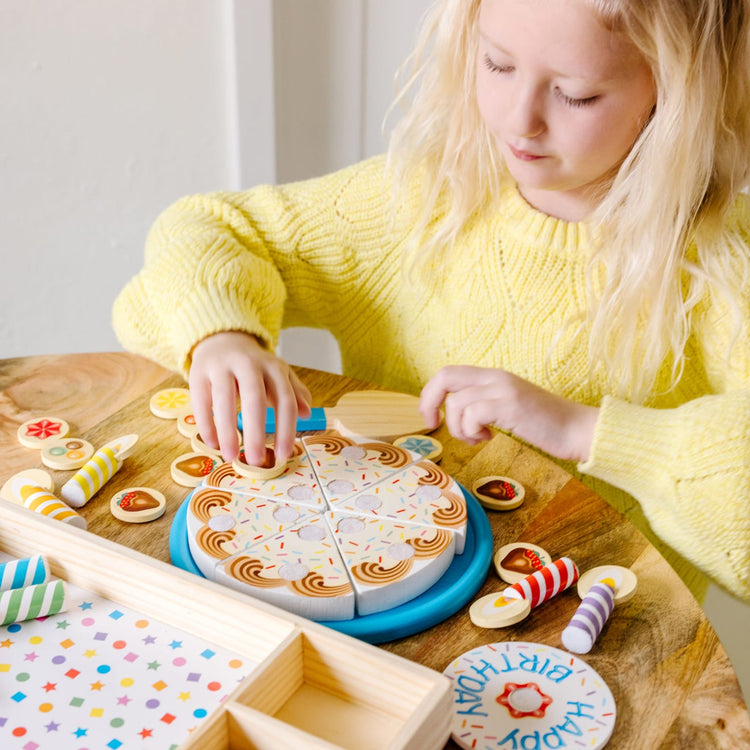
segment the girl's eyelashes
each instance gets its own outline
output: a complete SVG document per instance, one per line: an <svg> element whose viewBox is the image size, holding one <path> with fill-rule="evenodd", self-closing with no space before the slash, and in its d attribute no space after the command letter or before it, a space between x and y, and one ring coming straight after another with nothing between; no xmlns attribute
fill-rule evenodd
<svg viewBox="0 0 750 750"><path fill-rule="evenodd" d="M499 65L492 61L488 54L484 53L483 60L484 64L491 72L496 73L501 73L510 72L513 70L513 66L509 65Z"/></svg>
<svg viewBox="0 0 750 750"><path fill-rule="evenodd" d="M598 95L578 98L568 96L562 92L558 87L554 89L555 96L568 106L578 108L588 106L592 104L599 98ZM499 74L513 72L514 66L511 65L497 64L485 53L483 56L483 63L490 72Z"/></svg>
<svg viewBox="0 0 750 750"><path fill-rule="evenodd" d="M568 96L563 93L559 89L555 89L555 94L565 105L572 107L583 107L591 105L599 98L597 95L581 98L576 98Z"/></svg>

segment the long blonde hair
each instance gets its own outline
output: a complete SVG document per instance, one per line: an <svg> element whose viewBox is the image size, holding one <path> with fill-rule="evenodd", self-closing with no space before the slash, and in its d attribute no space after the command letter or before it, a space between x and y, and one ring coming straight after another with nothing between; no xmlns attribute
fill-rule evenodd
<svg viewBox="0 0 750 750"><path fill-rule="evenodd" d="M741 332L740 296L748 274L748 252L736 226L726 223L733 203L750 178L750 10L747 0L586 0L600 15L605 24L629 37L650 64L657 89L657 106L590 221L598 244L589 264L589 351L592 368L607 368L614 392L636 401L647 401L663 366L671 368L670 386L674 386L681 376L694 307L708 292L734 315L734 336ZM404 70L409 72L396 102L408 104L406 114L393 131L388 161L398 187L418 182L424 186L412 236L415 256L448 251L468 221L490 209L497 198L504 165L479 113L475 97L480 0L442 0L427 14L418 43Z"/></svg>

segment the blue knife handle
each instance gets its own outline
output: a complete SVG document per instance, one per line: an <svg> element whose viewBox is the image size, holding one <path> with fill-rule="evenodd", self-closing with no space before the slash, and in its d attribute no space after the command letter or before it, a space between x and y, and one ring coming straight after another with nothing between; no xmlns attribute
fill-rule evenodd
<svg viewBox="0 0 750 750"><path fill-rule="evenodd" d="M312 407L311 414L308 418L298 418L296 425L296 431L304 431L323 430L327 428L327 419L325 413L325 409L320 407ZM266 433L275 433L275 413L274 409L269 407L266 413L265 429ZM241 432L243 428L242 416L241 411L238 415L238 428Z"/></svg>

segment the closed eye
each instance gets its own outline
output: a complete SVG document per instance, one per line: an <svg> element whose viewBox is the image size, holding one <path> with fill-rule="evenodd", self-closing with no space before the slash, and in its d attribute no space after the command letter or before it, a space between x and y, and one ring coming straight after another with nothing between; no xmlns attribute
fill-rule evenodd
<svg viewBox="0 0 750 750"><path fill-rule="evenodd" d="M501 73L512 72L514 66L504 65L499 65L493 62L489 56L485 53L483 57L483 63L491 72L496 73Z"/></svg>
<svg viewBox="0 0 750 750"><path fill-rule="evenodd" d="M555 89L556 96L566 105L572 107L584 107L593 104L599 97L597 94L589 97L579 98L570 97L561 92L559 89Z"/></svg>

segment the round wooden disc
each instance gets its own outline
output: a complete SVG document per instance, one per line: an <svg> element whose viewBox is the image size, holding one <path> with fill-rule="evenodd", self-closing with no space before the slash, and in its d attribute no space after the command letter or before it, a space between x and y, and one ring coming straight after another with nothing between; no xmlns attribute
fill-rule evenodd
<svg viewBox="0 0 750 750"><path fill-rule="evenodd" d="M170 467L170 471L173 481L183 486L190 487L197 487L213 469L221 463L221 459L214 454L202 452L192 452L180 456L173 461Z"/></svg>
<svg viewBox="0 0 750 750"><path fill-rule="evenodd" d="M275 464L275 454L272 447L267 446L266 451L267 466L255 466L246 464L244 450L240 450L240 454L232 463L233 469L238 473L246 477L254 479L271 479L280 475L285 471L288 462L284 461Z"/></svg>
<svg viewBox="0 0 750 750"><path fill-rule="evenodd" d="M438 462L442 456L443 450L442 443L433 437L425 435L407 435L398 438L393 441L393 445L412 451L421 455L425 458L434 462Z"/></svg>
<svg viewBox="0 0 750 750"><path fill-rule="evenodd" d="M221 457L221 452L219 448L213 448L203 442L200 434L197 431L190 436L191 446L194 452L201 453L207 453Z"/></svg>
<svg viewBox="0 0 750 750"><path fill-rule="evenodd" d="M514 584L552 562L551 556L542 548L537 545L523 542L515 542L504 546L497 550L493 559L495 569L502 580L510 584Z"/></svg>
<svg viewBox="0 0 750 750"><path fill-rule="evenodd" d="M593 585L602 578L611 577L615 582L616 586L614 600L615 604L624 603L634 596L637 585L637 577L629 568L615 565L604 565L590 569L581 575L577 584L577 593L582 600Z"/></svg>
<svg viewBox="0 0 750 750"><path fill-rule="evenodd" d="M196 423L194 414L190 411L180 415L176 421L178 432L185 437L190 438L199 431Z"/></svg>
<svg viewBox="0 0 750 750"><path fill-rule="evenodd" d="M168 419L176 419L184 413L191 410L190 396L188 388L171 388L161 390L154 394L149 401L149 407L152 413L159 418Z"/></svg>
<svg viewBox="0 0 750 750"><path fill-rule="evenodd" d="M65 437L48 441L43 445L41 453L41 460L44 465L56 470L73 470L81 468L92 456L95 450L91 443L80 438L70 437Z"/></svg>
<svg viewBox="0 0 750 750"><path fill-rule="evenodd" d="M485 628L494 628L507 627L519 622L527 617L531 609L530 602L524 598L516 599L506 598L503 591L481 597L472 603L469 612L470 619L475 625Z"/></svg>
<svg viewBox="0 0 750 750"><path fill-rule="evenodd" d="M17 437L19 441L23 446L36 449L42 447L47 441L56 439L67 436L69 432L69 424L60 418L49 416L35 418L27 421L20 425L17 431Z"/></svg>
<svg viewBox="0 0 750 750"><path fill-rule="evenodd" d="M482 505L488 509L506 511L514 509L521 505L525 496L525 488L516 480L502 476L486 476L476 480L472 487L472 492Z"/></svg>
<svg viewBox="0 0 750 750"><path fill-rule="evenodd" d="M165 513L166 505L166 500L164 495L160 492L151 488L143 487L134 487L121 490L112 497L110 503L110 509L113 516L123 521L133 523L141 523L155 520Z"/></svg>
<svg viewBox="0 0 750 750"><path fill-rule="evenodd" d="M563 650L537 643L523 642L500 642L483 646L462 654L443 671L453 682L453 715L451 725L452 738L461 748L478 750L491 747L518 748L556 748L585 746L589 750L601 750L611 737L616 722L616 705L611 692L601 676L582 660ZM510 738L507 743L502 743L502 738Z"/></svg>

